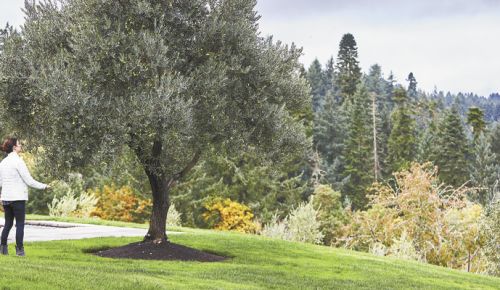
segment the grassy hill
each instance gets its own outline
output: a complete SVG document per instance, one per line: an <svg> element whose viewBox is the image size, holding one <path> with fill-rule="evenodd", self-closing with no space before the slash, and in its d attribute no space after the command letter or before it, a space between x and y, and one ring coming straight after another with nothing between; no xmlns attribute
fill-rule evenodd
<svg viewBox="0 0 500 290"><path fill-rule="evenodd" d="M231 257L227 261L212 263L151 261L135 260L119 260L99 257L86 253L92 250L123 245L140 240L137 238L104 238L69 241L27 243L25 247L28 255L24 258L16 257L11 244L11 256L0 256L0 289L198 289L369 289L500 289L500 279L467 273L415 262L379 257L368 254L327 247L273 240L257 236L201 230L183 229L184 233L169 236L172 242Z"/></svg>

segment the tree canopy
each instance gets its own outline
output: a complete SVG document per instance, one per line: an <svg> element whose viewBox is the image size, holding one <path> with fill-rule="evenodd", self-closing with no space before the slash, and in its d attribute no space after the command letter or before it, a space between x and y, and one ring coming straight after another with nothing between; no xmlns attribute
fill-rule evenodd
<svg viewBox="0 0 500 290"><path fill-rule="evenodd" d="M137 1L69 0L52 1L48 0L35 5L27 2L25 23L20 32L7 36L0 63L1 83L0 97L6 110L6 116L33 145L43 145L48 159L59 168L79 167L114 156L126 145L136 153L149 179L153 193L153 216L148 236L154 239L165 239L164 219L168 208L168 189L191 169L209 148L233 154L249 146L256 148L261 158L281 160L302 154L309 145L300 113L310 107L308 87L299 72L298 58L302 50L259 36L257 24L259 17L254 10L255 0L214 1L204 0L182 1L141 0Z"/></svg>

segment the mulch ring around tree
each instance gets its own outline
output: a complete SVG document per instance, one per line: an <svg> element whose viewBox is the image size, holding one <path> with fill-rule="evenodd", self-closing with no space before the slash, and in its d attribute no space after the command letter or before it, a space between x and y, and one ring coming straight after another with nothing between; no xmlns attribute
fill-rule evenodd
<svg viewBox="0 0 500 290"><path fill-rule="evenodd" d="M215 262L222 261L227 259L227 257L220 256L184 246L168 242L156 243L151 242L139 242L133 243L123 246L94 252L94 254L101 257L116 258L140 259L149 260L165 260Z"/></svg>

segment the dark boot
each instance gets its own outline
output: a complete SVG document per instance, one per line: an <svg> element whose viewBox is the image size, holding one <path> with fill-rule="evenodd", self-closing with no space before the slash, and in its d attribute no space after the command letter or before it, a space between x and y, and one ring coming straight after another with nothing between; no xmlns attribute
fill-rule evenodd
<svg viewBox="0 0 500 290"><path fill-rule="evenodd" d="M25 254L24 247L17 247L16 245L16 255L19 256L25 256Z"/></svg>
<svg viewBox="0 0 500 290"><path fill-rule="evenodd" d="M8 255L8 246L6 245L0 245L0 253L3 255Z"/></svg>

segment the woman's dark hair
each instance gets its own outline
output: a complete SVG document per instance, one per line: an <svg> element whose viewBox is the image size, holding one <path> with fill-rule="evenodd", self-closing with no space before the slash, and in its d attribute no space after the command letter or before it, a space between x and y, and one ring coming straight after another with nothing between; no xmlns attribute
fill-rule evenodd
<svg viewBox="0 0 500 290"><path fill-rule="evenodd" d="M7 138L4 142L0 149L3 151L7 153L9 153L13 152L13 149L17 144L18 139L16 138Z"/></svg>

